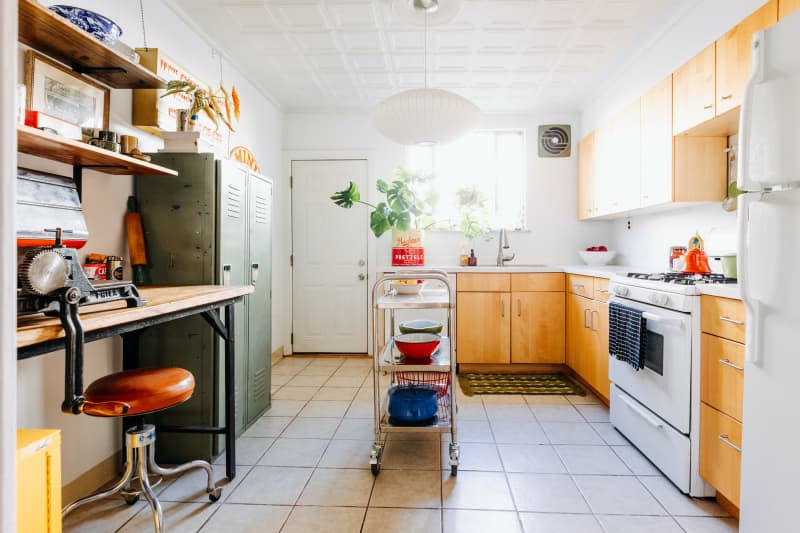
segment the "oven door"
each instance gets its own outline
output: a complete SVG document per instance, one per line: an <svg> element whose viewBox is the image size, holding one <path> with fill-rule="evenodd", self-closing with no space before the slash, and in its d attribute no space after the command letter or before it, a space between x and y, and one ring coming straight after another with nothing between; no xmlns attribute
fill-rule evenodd
<svg viewBox="0 0 800 533"><path fill-rule="evenodd" d="M643 312L647 327L645 364L643 369L637 370L628 364L610 356L609 377L616 385L667 422L683 434L690 434L690 407L691 389L692 323L691 314L674 311L618 297L611 300Z"/></svg>

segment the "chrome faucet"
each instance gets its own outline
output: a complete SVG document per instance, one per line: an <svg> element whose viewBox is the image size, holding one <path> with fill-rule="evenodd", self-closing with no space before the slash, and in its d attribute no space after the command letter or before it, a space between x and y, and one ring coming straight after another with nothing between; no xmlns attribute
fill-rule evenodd
<svg viewBox="0 0 800 533"><path fill-rule="evenodd" d="M515 258L515 253L511 253L510 255L505 255L503 251L509 249L510 247L507 234L505 228L502 228L499 234L498 245L497 266L501 267L505 265L506 262L511 261Z"/></svg>

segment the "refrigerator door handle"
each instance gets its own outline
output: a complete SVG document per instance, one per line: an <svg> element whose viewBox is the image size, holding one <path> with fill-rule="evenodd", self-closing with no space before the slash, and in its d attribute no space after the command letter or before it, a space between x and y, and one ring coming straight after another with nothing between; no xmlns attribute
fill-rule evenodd
<svg viewBox="0 0 800 533"><path fill-rule="evenodd" d="M751 123L750 116L752 112L753 89L755 85L763 80L763 46L761 46L763 39L763 32L759 32L754 36L751 48L752 52L752 73L744 90L740 112L739 135L739 148L737 170L738 181L737 185L740 190L748 192L762 189L749 181Z"/></svg>
<svg viewBox="0 0 800 533"><path fill-rule="evenodd" d="M760 364L761 351L759 346L760 342L760 303L749 293L749 280L748 263L749 257L748 246L749 210L751 201L758 201L753 197L761 193L745 193L739 196L739 204L737 236L738 240L737 247L737 269L738 277L741 281L739 285L742 299L746 307L750 312L750 317L745 327L745 336L744 359L746 363Z"/></svg>

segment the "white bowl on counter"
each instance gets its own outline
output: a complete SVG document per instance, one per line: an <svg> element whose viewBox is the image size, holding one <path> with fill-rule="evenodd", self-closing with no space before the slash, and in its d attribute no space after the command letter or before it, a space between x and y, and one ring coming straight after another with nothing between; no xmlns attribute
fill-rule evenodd
<svg viewBox="0 0 800 533"><path fill-rule="evenodd" d="M617 254L617 251L578 251L581 258L587 265L594 266L602 266L607 265L614 259Z"/></svg>

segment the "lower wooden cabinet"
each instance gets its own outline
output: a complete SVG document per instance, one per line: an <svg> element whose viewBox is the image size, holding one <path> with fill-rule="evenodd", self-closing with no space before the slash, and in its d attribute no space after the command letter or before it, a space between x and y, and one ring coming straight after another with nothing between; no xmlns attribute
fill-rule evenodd
<svg viewBox="0 0 800 533"><path fill-rule="evenodd" d="M700 413L700 458L699 467L701 476L736 507L740 505L741 449L742 424L731 417L701 402Z"/></svg>
<svg viewBox="0 0 800 533"><path fill-rule="evenodd" d="M510 306L511 294L504 292L457 292L457 355L459 363L477 363L506 364L511 362L511 311Z"/></svg>
<svg viewBox="0 0 800 533"><path fill-rule="evenodd" d="M608 377L608 304L604 302L595 300L574 294L568 294L566 308L566 363L571 368L603 397L608 400L610 393L610 381Z"/></svg>
<svg viewBox="0 0 800 533"><path fill-rule="evenodd" d="M62 532L61 509L61 458L60 449L61 439L59 430L39 429L18 429L17 434L16 465L16 519L18 532L58 533Z"/></svg>
<svg viewBox="0 0 800 533"><path fill-rule="evenodd" d="M511 297L512 310L511 325L511 363L544 363L563 364L565 360L565 311L566 301L564 292L512 292Z"/></svg>

